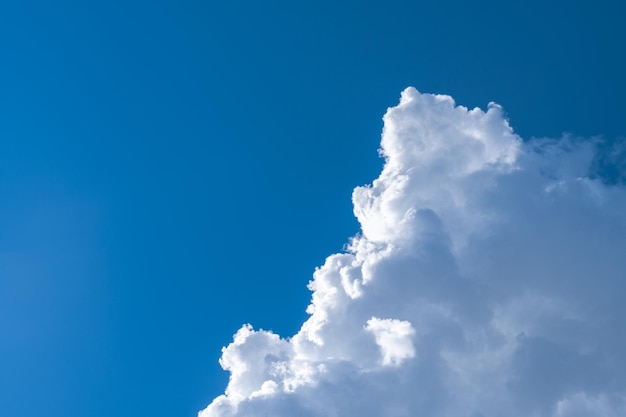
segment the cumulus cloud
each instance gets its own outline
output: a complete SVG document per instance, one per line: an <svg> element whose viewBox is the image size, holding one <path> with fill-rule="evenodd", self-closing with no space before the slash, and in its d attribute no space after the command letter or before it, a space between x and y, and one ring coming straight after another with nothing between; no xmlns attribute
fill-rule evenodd
<svg viewBox="0 0 626 417"><path fill-rule="evenodd" d="M213 400L200 417L296 416L309 417L375 417L453 416L460 417L532 416L561 417L626 415L626 195L620 163L608 169L607 161L623 161L623 146L612 146L604 156L599 141L571 138L522 140L511 128L500 106L490 103L486 111L458 106L450 96L423 94L410 87L403 92L400 103L385 114L381 150L386 162L380 176L371 184L353 190L354 211L363 231L351 239L344 253L331 255L315 272L309 285L312 295L308 319L297 334L287 338L246 325L237 332L232 343L224 348L220 364L232 375L224 394Z"/></svg>
<svg viewBox="0 0 626 417"><path fill-rule="evenodd" d="M373 316L367 323L365 329L374 335L376 343L379 347L381 351L381 361L382 365L399 365L404 359L411 358L415 355L415 350L413 345L412 338L415 332L410 322L391 319L379 319Z"/></svg>

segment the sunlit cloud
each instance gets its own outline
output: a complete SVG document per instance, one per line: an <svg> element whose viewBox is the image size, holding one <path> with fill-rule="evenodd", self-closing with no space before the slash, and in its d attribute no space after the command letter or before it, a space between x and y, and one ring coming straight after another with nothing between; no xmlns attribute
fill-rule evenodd
<svg viewBox="0 0 626 417"><path fill-rule="evenodd" d="M542 416L559 417L624 415L626 411L626 283L626 188L619 183L624 173L604 169L616 156L604 155L599 141L571 138L524 140L514 133L500 106L490 103L486 111L458 106L450 96L423 94L410 87L403 92L400 103L386 112L380 152L386 161L380 176L367 186L357 187L353 194L354 212L361 225L361 233L349 240L345 253L331 255L316 271L309 285L313 297L307 311L310 315L297 334L287 338L246 325L237 332L232 343L224 349L220 363L231 375L226 391L201 412L200 417L319 416L399 417L430 416ZM603 169L616 175L603 178Z"/></svg>

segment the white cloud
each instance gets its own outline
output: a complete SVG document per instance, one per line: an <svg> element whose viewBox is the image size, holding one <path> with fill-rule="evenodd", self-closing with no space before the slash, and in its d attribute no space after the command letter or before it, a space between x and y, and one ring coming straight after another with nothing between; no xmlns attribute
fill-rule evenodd
<svg viewBox="0 0 626 417"><path fill-rule="evenodd" d="M366 324L365 329L374 335L376 343L380 348L382 357L381 360L382 365L397 365L401 364L403 360L411 358L415 356L415 350L411 339L415 332L410 322L391 319L380 319L373 316Z"/></svg>
<svg viewBox="0 0 626 417"><path fill-rule="evenodd" d="M352 239L346 253L331 255L316 272L309 286L313 293L307 321L291 339L245 325L224 350L220 364L232 374L225 392L200 413L200 417L288 416L308 417L519 416L571 417L624 415L626 392L626 275L626 190L619 182L597 179L598 163L613 158L597 156L598 142L571 138L522 140L511 129L499 106L491 103L487 111L456 106L451 96L422 94L411 87L402 93L401 103L386 113L381 152L386 162L382 173L371 185L354 189L354 210L363 232Z"/></svg>
<svg viewBox="0 0 626 417"><path fill-rule="evenodd" d="M609 399L604 395L590 396L584 393L577 393L557 402L555 417L621 417L626 415L626 406L624 398L617 398Z"/></svg>

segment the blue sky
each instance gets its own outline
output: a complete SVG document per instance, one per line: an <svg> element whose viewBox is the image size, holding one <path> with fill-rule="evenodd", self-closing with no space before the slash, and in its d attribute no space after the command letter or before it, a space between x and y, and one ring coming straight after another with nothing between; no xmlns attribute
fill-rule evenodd
<svg viewBox="0 0 626 417"><path fill-rule="evenodd" d="M115 2L21 2L6 0L0 7L0 282L0 414L15 417L44 413L48 416L155 416L194 415L224 390L228 376L217 363L221 349L244 322L288 336L300 329L311 293L305 288L315 268L359 230L350 199L353 188L376 179L383 165L377 154L383 115L408 85L425 92L448 94L469 108L495 101L503 106L514 130L523 137L559 137L565 131L584 138L602 134L609 142L626 135L626 64L622 52L626 35L618 2L467 2L349 1Z"/></svg>

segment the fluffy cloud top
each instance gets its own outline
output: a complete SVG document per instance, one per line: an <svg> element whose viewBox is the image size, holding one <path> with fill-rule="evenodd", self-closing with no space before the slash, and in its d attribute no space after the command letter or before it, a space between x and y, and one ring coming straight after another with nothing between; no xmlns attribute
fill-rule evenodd
<svg viewBox="0 0 626 417"><path fill-rule="evenodd" d="M562 417L626 415L626 189L616 181L604 181L596 175L605 156L597 156L598 143L567 138L523 140L513 132L498 105L491 103L486 111L458 106L450 96L423 94L410 87L402 93L400 104L386 112L382 138L383 172L370 186L356 188L353 194L354 210L363 232L351 240L346 252L329 256L309 284L312 294L308 319L296 335L286 338L246 325L237 332L232 343L224 348L220 364L232 374L226 391L198 414L202 417L290 417L541 416Z"/></svg>

